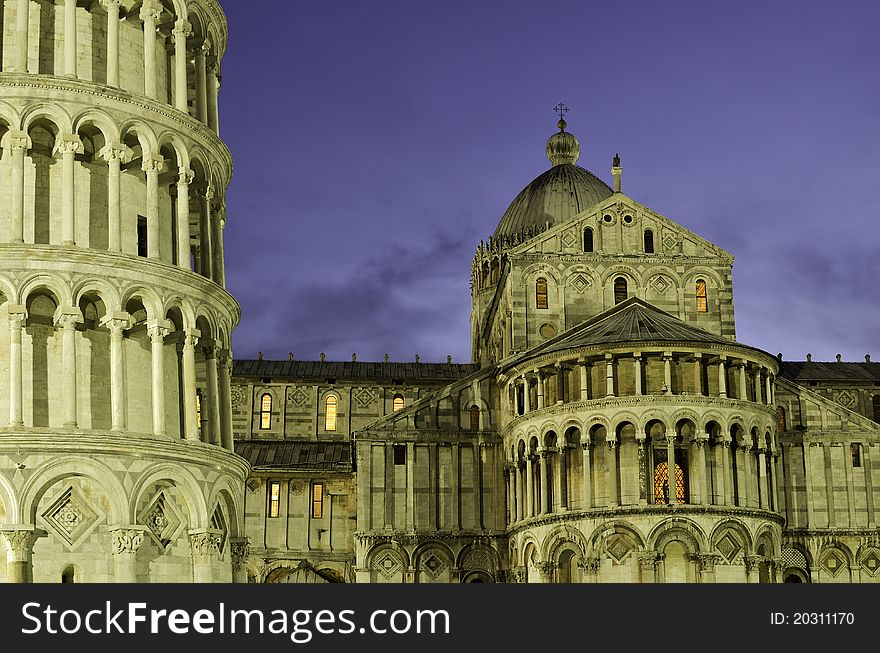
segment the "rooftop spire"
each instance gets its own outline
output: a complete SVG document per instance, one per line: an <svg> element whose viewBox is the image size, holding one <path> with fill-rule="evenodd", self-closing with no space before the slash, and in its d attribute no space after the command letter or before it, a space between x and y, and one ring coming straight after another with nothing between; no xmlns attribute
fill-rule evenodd
<svg viewBox="0 0 880 653"><path fill-rule="evenodd" d="M560 131L552 136L547 143L546 150L547 155L553 166L564 164L574 164L578 161L580 154L580 146L576 137L565 131L567 123L563 117L570 109L561 101L553 110L560 115L557 125Z"/></svg>

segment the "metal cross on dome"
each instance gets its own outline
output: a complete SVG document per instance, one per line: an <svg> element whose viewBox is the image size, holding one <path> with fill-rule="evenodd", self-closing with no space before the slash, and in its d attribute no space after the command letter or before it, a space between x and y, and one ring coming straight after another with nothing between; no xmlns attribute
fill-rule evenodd
<svg viewBox="0 0 880 653"><path fill-rule="evenodd" d="M562 102L561 102L554 108L554 112L559 113L560 119L564 119L564 115L571 110Z"/></svg>

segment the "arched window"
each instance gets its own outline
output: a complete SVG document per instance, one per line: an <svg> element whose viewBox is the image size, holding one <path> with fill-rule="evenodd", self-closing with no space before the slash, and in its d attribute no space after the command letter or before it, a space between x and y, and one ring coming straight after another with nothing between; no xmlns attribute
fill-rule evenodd
<svg viewBox="0 0 880 653"><path fill-rule="evenodd" d="M664 504L673 503L670 500L668 480L668 466L666 461L656 464L654 475L655 504ZM685 483L684 472L680 465L675 464L675 503L686 504Z"/></svg>
<svg viewBox="0 0 880 653"><path fill-rule="evenodd" d="M781 406L777 406L777 429L779 433L783 433L787 430L786 419L786 414L785 409Z"/></svg>
<svg viewBox="0 0 880 653"><path fill-rule="evenodd" d="M405 400L402 394L395 394L393 397L392 407L395 412L404 408L405 404Z"/></svg>
<svg viewBox="0 0 880 653"><path fill-rule="evenodd" d="M197 389L196 396L196 409L197 423L200 436L203 432L202 411L202 398L201 391Z"/></svg>
<svg viewBox="0 0 880 653"><path fill-rule="evenodd" d="M644 232L644 252L650 254L655 253L654 244L654 235L652 230L646 229Z"/></svg>
<svg viewBox="0 0 880 653"><path fill-rule="evenodd" d="M325 401L325 431L332 432L337 430L337 418L338 400L335 395L328 395Z"/></svg>
<svg viewBox="0 0 880 653"><path fill-rule="evenodd" d="M872 401L873 407L873 421L880 423L880 394L875 394Z"/></svg>
<svg viewBox="0 0 880 653"><path fill-rule="evenodd" d="M583 239L583 246L584 252L594 252L594 233L592 228L588 227L584 230Z"/></svg>
<svg viewBox="0 0 880 653"><path fill-rule="evenodd" d="M546 279L542 277L537 280L536 285L536 309L549 309L548 292L548 284Z"/></svg>
<svg viewBox="0 0 880 653"><path fill-rule="evenodd" d="M470 431L476 431L480 430L480 408L474 404L470 409L469 413L470 417Z"/></svg>
<svg viewBox="0 0 880 653"><path fill-rule="evenodd" d="M627 283L626 279L622 277L618 277L614 282L614 300L616 305L626 300L628 295Z"/></svg>
<svg viewBox="0 0 880 653"><path fill-rule="evenodd" d="M61 583L76 583L76 574L75 569L73 565L69 565L64 568L61 577Z"/></svg>
<svg viewBox="0 0 880 653"><path fill-rule="evenodd" d="M271 428L271 419L273 399L271 393L264 393L261 398L260 417L260 430L267 430Z"/></svg>
<svg viewBox="0 0 880 653"><path fill-rule="evenodd" d="M708 313L708 305L707 288L705 280L700 279L696 281L696 310L700 313Z"/></svg>

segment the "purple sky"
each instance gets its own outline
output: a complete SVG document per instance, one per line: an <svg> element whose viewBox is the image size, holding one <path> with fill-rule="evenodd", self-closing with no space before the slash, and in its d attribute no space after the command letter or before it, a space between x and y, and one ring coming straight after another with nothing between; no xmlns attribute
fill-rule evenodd
<svg viewBox="0 0 880 653"><path fill-rule="evenodd" d="M583 146L580 164L609 182L612 156L622 154L623 192L733 253L738 340L801 361L809 350L817 360L880 358L880 26L880 3L791 1L489 2L224 0L231 40L223 65L220 129L236 160L236 173L228 195L227 284L242 306L242 321L234 339L235 356L314 359L322 352L335 359L380 360L387 351L394 360L469 360L470 264L477 242L492 233L507 205L528 182L549 167L543 146L555 127L554 105L563 99L571 109L567 122Z"/></svg>

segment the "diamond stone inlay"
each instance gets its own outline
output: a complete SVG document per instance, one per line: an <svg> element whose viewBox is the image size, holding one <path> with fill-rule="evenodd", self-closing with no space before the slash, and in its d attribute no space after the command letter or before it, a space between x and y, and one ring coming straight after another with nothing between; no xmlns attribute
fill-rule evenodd
<svg viewBox="0 0 880 653"><path fill-rule="evenodd" d="M845 561L837 551L831 551L825 558L823 562L823 566L832 576L836 576L845 566Z"/></svg>
<svg viewBox="0 0 880 653"><path fill-rule="evenodd" d="M572 287L578 292L583 292L591 286L591 281L579 273L572 282Z"/></svg>
<svg viewBox="0 0 880 653"><path fill-rule="evenodd" d="M289 398L292 404L297 407L302 407L308 403L308 397L304 391L300 388L298 388L290 394Z"/></svg>
<svg viewBox="0 0 880 653"><path fill-rule="evenodd" d="M167 496L165 491L160 491L148 506L140 513L139 518L140 523L147 527L149 533L157 544L163 551L167 551L185 525L185 521L174 501Z"/></svg>
<svg viewBox="0 0 880 653"><path fill-rule="evenodd" d="M89 504L74 487L70 486L66 491L62 493L42 515L49 529L56 535L71 549L77 548L104 517L103 513Z"/></svg>
<svg viewBox="0 0 880 653"><path fill-rule="evenodd" d="M390 578L394 575L401 569L402 565L398 557L389 551L384 551L376 560L373 565L377 571L387 578Z"/></svg>
<svg viewBox="0 0 880 653"><path fill-rule="evenodd" d="M607 547L607 551L618 564L624 560L630 551L630 548L623 539L618 537L613 540Z"/></svg>
<svg viewBox="0 0 880 653"><path fill-rule="evenodd" d="M657 275L652 280L651 284L655 290L662 294L666 292L672 285L672 284L665 276L661 275Z"/></svg>
<svg viewBox="0 0 880 653"><path fill-rule="evenodd" d="M732 562L739 552L740 552L741 548L740 544L728 533L719 540L716 546L717 550L721 553L728 562Z"/></svg>
<svg viewBox="0 0 880 653"><path fill-rule="evenodd" d="M368 388L362 388L355 393L355 399L358 405L362 408L368 408L372 404L374 399L374 395L372 390Z"/></svg>

